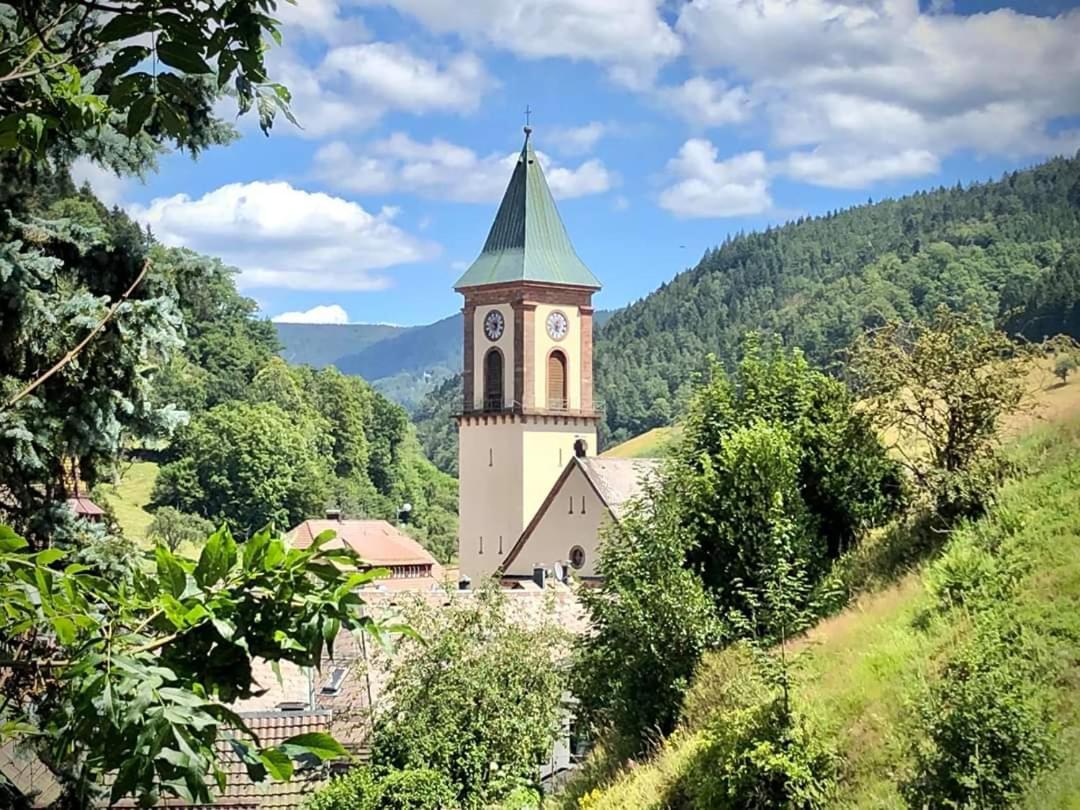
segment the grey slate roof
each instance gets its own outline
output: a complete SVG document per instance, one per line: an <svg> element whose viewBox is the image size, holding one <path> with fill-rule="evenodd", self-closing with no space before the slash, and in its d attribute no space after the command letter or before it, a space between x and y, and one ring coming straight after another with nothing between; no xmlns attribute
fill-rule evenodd
<svg viewBox="0 0 1080 810"><path fill-rule="evenodd" d="M647 458L625 459L594 457L589 457L578 460L582 468L616 519L622 519L631 501L643 494L643 484L656 475L660 466L660 460Z"/></svg>
<svg viewBox="0 0 1080 810"><path fill-rule="evenodd" d="M576 254L557 210L549 188L530 141L530 129L526 128L525 142L481 254L454 285L457 290L485 285L522 281L580 286L597 289L602 285Z"/></svg>

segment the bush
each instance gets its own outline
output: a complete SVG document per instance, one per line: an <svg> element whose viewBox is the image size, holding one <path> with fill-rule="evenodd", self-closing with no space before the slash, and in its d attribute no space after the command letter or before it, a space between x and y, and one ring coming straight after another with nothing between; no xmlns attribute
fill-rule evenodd
<svg viewBox="0 0 1080 810"><path fill-rule="evenodd" d="M303 810L376 810L379 806L379 791L378 786L370 770L364 766L350 770L347 774L333 779L305 802Z"/></svg>
<svg viewBox="0 0 1080 810"><path fill-rule="evenodd" d="M387 772L432 769L445 776L456 792L455 806L476 807L497 803L517 787L535 784L539 778L538 764L549 755L561 722L565 678L556 662L568 639L549 615L532 627L523 627L512 615L506 595L491 587L470 600L453 600L448 606L430 606L419 599L404 608L405 617L426 642L403 641L385 690L387 710L377 717L372 742L372 765Z"/></svg>
<svg viewBox="0 0 1080 810"><path fill-rule="evenodd" d="M378 806L382 810L443 810L456 806L455 791L445 776L436 771L428 769L405 769L388 773L379 783L380 800Z"/></svg>
<svg viewBox="0 0 1080 810"><path fill-rule="evenodd" d="M704 746L668 806L699 810L772 810L777 807L804 810L826 807L835 787L836 756L812 730L788 711L781 697L776 696L764 702L718 714L710 725Z"/></svg>
<svg viewBox="0 0 1080 810"><path fill-rule="evenodd" d="M214 532L216 527L213 522L199 516L182 512L172 507L164 506L157 509L152 520L147 529L148 539L164 543L173 553L185 542L200 544Z"/></svg>
<svg viewBox="0 0 1080 810"><path fill-rule="evenodd" d="M928 688L916 706L917 725L911 749L915 770L900 788L909 807L1004 808L1013 805L1038 772L1053 763L1051 716L1048 695L1033 657L1017 632L1003 632L992 626L982 631L946 663L939 679Z"/></svg>
<svg viewBox="0 0 1080 810"><path fill-rule="evenodd" d="M703 653L717 644L720 628L713 602L698 575L683 566L689 540L681 519L679 500L674 493L654 492L606 534L598 567L604 579L599 587L580 592L595 632L578 640L570 690L580 699L579 716L595 732L614 731L611 744L617 756L632 755L645 749L654 735L666 735L674 729L686 689Z"/></svg>

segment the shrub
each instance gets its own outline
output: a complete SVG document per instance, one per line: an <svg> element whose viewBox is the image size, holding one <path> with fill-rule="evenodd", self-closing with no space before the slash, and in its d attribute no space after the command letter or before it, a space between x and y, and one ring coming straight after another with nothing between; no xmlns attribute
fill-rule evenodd
<svg viewBox="0 0 1080 810"><path fill-rule="evenodd" d="M149 539L164 543L174 553L182 543L187 542L201 544L216 528L213 522L199 516L182 512L172 507L164 506L157 509L152 520L147 529L147 535Z"/></svg>
<svg viewBox="0 0 1080 810"><path fill-rule="evenodd" d="M372 762L377 769L409 771L436 770L455 788L457 806L471 807L497 803L516 788L538 782L538 764L549 755L562 718L562 700L565 679L556 662L568 639L548 615L533 627L523 627L510 612L506 595L491 587L472 600L454 600L446 607L425 605L421 599L405 607L405 616L426 642L403 641L385 691L388 710L378 716L372 740Z"/></svg>
<svg viewBox="0 0 1080 810"><path fill-rule="evenodd" d="M713 602L697 574L683 566L689 540L681 518L679 499L674 493L654 492L606 534L598 568L604 579L597 589L582 589L581 596L596 632L578 640L570 690L580 701L580 718L596 732L613 730L611 744L616 756L636 754L648 747L651 736L670 733L675 726L685 691L702 654L717 643L719 627Z"/></svg>
<svg viewBox="0 0 1080 810"><path fill-rule="evenodd" d="M912 774L900 787L909 807L1002 808L1012 806L1036 774L1055 760L1051 745L1053 736L1048 695L1034 659L1016 631L1004 632L990 624L946 663L940 677L925 692L915 707L919 726L913 730L912 756L915 764Z"/></svg>
<svg viewBox="0 0 1080 810"><path fill-rule="evenodd" d="M378 806L382 810L443 810L457 806L455 796L455 791L445 776L436 771L428 769L405 769L388 773L379 783L380 800Z"/></svg>
<svg viewBox="0 0 1080 810"><path fill-rule="evenodd" d="M379 806L379 791L378 786L370 770L364 766L350 770L347 774L333 779L305 802L303 810L376 810Z"/></svg>
<svg viewBox="0 0 1080 810"><path fill-rule="evenodd" d="M835 787L836 756L810 728L787 710L781 697L775 696L763 702L717 714L710 726L705 743L692 767L678 787L668 806L710 810L772 810L777 807L804 810L826 807Z"/></svg>

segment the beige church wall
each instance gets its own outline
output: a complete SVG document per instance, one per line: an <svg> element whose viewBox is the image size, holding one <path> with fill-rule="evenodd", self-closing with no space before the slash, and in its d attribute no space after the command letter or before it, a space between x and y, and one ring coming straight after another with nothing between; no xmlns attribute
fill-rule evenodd
<svg viewBox="0 0 1080 810"><path fill-rule="evenodd" d="M572 410L579 409L581 401L581 370L580 366L581 348L581 319L578 307L570 305L552 305L538 304L535 313L535 344L533 361L536 372L534 376L534 400L540 408L547 408L547 363L549 353L556 348L562 349L567 359L567 390L568 408ZM553 340L547 333L547 319L549 314L556 310L560 311L567 317L568 327L566 336L560 341Z"/></svg>
<svg viewBox="0 0 1080 810"><path fill-rule="evenodd" d="M460 425L459 437L459 556L461 572L473 579L491 574L502 562L535 514L573 455L575 441L584 439L591 455L596 448L596 432L592 426L568 424L556 418L523 421L503 421L501 416ZM482 555L479 550L481 536L484 540ZM500 535L502 539L501 554L498 547Z"/></svg>
<svg viewBox="0 0 1080 810"><path fill-rule="evenodd" d="M576 575L584 577L595 576L600 532L611 520L610 513L599 498L579 466L575 466L554 497L522 549L508 569L507 574L526 576L531 575L534 565L539 564L549 568L553 562L569 560L574 546L581 546L585 553L585 564L579 569L570 568Z"/></svg>
<svg viewBox="0 0 1080 810"><path fill-rule="evenodd" d="M579 439L585 439L589 454L595 454L596 432L591 426L555 423L557 418L552 416L550 424L539 423L529 425L523 437L523 458L528 459L528 467L525 472L521 495L525 520L522 531L532 519L574 454L574 444Z"/></svg>
<svg viewBox="0 0 1080 810"><path fill-rule="evenodd" d="M508 405L512 402L514 389L514 314L512 308L508 303L488 306L478 306L473 315L474 374L473 381L473 401L475 409L482 409L484 387L483 362L486 354L490 348L497 347L503 354L503 381L504 403ZM504 332L498 341L490 341L484 333L484 320L491 310L498 310L504 317Z"/></svg>
<svg viewBox="0 0 1080 810"><path fill-rule="evenodd" d="M519 422L501 422L493 418L486 423L461 424L459 435L459 499L460 507L459 530L459 556L461 573L473 579L490 575L510 551L531 516L524 514L521 494L523 485L522 434L525 426ZM480 540L481 536L483 540L482 554Z"/></svg>

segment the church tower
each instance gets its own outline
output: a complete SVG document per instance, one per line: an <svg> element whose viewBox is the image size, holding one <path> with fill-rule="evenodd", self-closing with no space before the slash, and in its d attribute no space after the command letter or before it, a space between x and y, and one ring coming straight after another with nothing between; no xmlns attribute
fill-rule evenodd
<svg viewBox="0 0 1080 810"><path fill-rule="evenodd" d="M462 574L476 582L492 573L504 560L573 455L595 452L597 416L593 404L591 297L601 286L574 251L530 142L531 129L526 126L524 144L481 254L454 286L464 297L464 400L459 419L459 557Z"/></svg>

